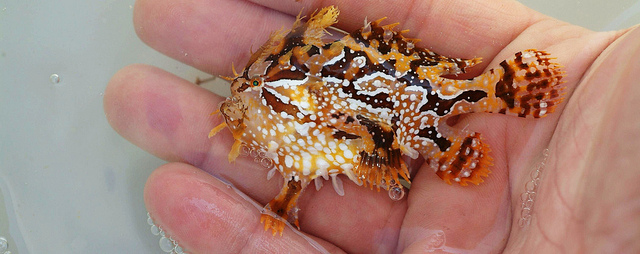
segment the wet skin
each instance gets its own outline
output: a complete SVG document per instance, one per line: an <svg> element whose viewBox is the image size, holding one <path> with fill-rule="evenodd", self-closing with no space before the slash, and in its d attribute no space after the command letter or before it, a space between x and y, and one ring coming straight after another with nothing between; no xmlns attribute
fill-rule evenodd
<svg viewBox="0 0 640 254"><path fill-rule="evenodd" d="M457 2L432 0L379 7L374 4L340 4L340 29L350 31L361 27L365 18L386 17L411 30L411 37L422 39L419 45L444 55L463 58L482 57L484 62L470 70L470 77L494 66L521 49L536 48L551 52L566 69L566 99L553 115L537 120L486 114L465 115L452 124L482 133L494 159L492 173L481 186L464 187L448 185L440 180L428 166L417 161L410 165L415 173L411 190L403 201L393 202L385 192L378 192L344 181L345 197L337 196L332 188L310 189L300 198L300 226L308 236L316 240L330 252L381 253L408 251L424 252L432 230L443 230L447 247L485 252L638 252L640 232L640 187L636 184L640 179L634 161L640 154L640 122L636 110L640 104L640 88L632 75L638 72L640 30L596 33L546 17L512 1ZM302 238L285 228L283 237L274 237L259 224L260 211L210 174L224 178L262 205L278 194L282 182L265 180L267 171L246 158L228 165L227 155L233 141L230 134L220 133L209 141L206 134L219 122L206 116L216 110L222 98L160 69L143 65L132 65L123 69L113 77L105 93L105 112L110 123L122 136L151 153L170 162L156 170L149 178L145 191L145 202L152 217L188 251L198 253L215 250L225 252L283 251L304 252L316 251ZM248 60L250 47L262 44L270 31L290 26L300 9L311 10L319 8L319 2L252 3L240 1L141 1L137 2L134 11L134 24L139 37L156 50L212 74L231 75L230 63L243 64ZM546 147L549 153L530 225L524 228L518 226L522 192Z"/></svg>

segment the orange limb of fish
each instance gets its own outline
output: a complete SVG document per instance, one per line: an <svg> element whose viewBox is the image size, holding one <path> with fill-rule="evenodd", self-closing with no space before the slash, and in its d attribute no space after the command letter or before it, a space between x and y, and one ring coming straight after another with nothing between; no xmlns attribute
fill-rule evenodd
<svg viewBox="0 0 640 254"><path fill-rule="evenodd" d="M489 167L493 165L493 159L488 155L490 151L489 146L485 144L481 138L479 133L471 133L467 135L463 135L466 131L460 130L451 137L447 139L452 143L449 149L444 152L439 152L427 161L439 177L449 184L456 182L463 186L467 186L470 183L478 185L484 181L483 178L488 176L490 172Z"/></svg>
<svg viewBox="0 0 640 254"><path fill-rule="evenodd" d="M239 155L240 154L240 150L242 146L243 142L239 140L236 139L233 145L232 146L230 153L229 151L228 160L230 162L234 162Z"/></svg>
<svg viewBox="0 0 640 254"><path fill-rule="evenodd" d="M222 122L222 123L213 128L208 135L208 138L210 138L217 134L220 131L227 126L226 122Z"/></svg>
<svg viewBox="0 0 640 254"><path fill-rule="evenodd" d="M261 223L264 223L264 227L265 231L271 229L274 236L278 233L282 236L286 221L288 221L293 224L299 229L297 201L304 188L304 187L301 181L288 180L290 181L286 181L279 195L272 200L265 206L265 210L261 216Z"/></svg>
<svg viewBox="0 0 640 254"><path fill-rule="evenodd" d="M219 77L225 80L229 81L233 81L235 78L224 76L220 75Z"/></svg>

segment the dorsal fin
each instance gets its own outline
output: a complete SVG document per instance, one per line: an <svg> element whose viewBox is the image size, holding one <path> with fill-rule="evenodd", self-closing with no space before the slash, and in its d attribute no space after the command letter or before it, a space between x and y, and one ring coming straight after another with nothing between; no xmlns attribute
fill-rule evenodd
<svg viewBox="0 0 640 254"><path fill-rule="evenodd" d="M317 12L314 12L311 17L306 23L301 20L305 17L299 14L290 31L284 31L281 29L272 33L267 42L260 47L250 58L244 70L248 69L253 63L263 61L273 54L280 52L291 44L295 44L299 46L306 45L311 45L320 46L324 45L321 38L328 32L324 29L336 23L339 12L335 6L328 6Z"/></svg>
<svg viewBox="0 0 640 254"><path fill-rule="evenodd" d="M244 69L247 70L251 65L257 61L263 61L266 57L270 55L273 50L280 44L282 44L285 35L282 28L278 30L271 33L269 38L266 43L265 43L255 52L251 56Z"/></svg>
<svg viewBox="0 0 640 254"><path fill-rule="evenodd" d="M367 23L360 29L353 32L349 36L353 38L355 42L362 43L376 49L384 60L396 60L396 63L401 62L408 64L395 65L396 70L403 72L412 67L416 73L421 73L420 79L433 78L429 73L423 73L422 67L429 70L436 76L447 74L453 74L455 75L463 73L470 67L481 62L479 58L470 59L450 58L442 56L425 48L421 48L416 45L420 40L412 38L408 38L404 36L409 30L397 31L393 29L400 24L395 23L384 25L380 25L384 18L371 22Z"/></svg>
<svg viewBox="0 0 640 254"><path fill-rule="evenodd" d="M323 46L322 37L327 33L326 28L336 23L339 13L338 9L334 6L328 6L313 14L309 20L304 24L303 43L308 44L319 46Z"/></svg>

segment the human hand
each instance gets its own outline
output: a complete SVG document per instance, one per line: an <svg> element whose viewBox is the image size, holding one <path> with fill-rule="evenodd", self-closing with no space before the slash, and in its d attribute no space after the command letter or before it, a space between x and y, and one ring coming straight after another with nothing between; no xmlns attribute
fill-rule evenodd
<svg viewBox="0 0 640 254"><path fill-rule="evenodd" d="M470 71L471 77L480 73L521 50L535 48L548 51L566 68L566 98L553 114L541 119L525 119L495 114L472 114L460 118L456 126L482 133L494 159L492 173L482 185L465 187L444 184L428 166L414 161L412 185L408 195L401 201L391 201L385 192L375 192L344 180L345 196L340 197L330 188L308 189L300 199L300 224L304 233L331 252L385 253L405 251L424 252L438 247L440 251L511 252L543 251L550 252L613 252L639 250L638 240L640 224L639 208L640 188L636 183L640 178L632 163L640 149L638 141L640 120L634 110L640 103L640 89L632 84L630 74L639 70L637 44L640 34L637 28L614 43L624 32L596 33L545 17L513 1L482 1L478 2L433 0L380 5L349 2L337 5L341 12L337 26L347 32L360 28L366 16L371 20L386 16L390 22L400 22L401 29L410 29L408 36L422 39L421 45L445 56L466 58L483 57L485 61ZM189 252L305 252L314 250L303 237L286 228L283 237L275 237L259 223L260 210L211 175L225 179L259 203L265 204L278 193L282 183L275 179L266 181L266 170L244 157L229 165L226 157L234 139L222 132L210 140L205 136L221 120L207 116L217 108L222 98L164 71L149 66L132 65L114 75L105 93L105 111L111 125L128 140L170 163L159 168L150 176L145 191L145 203L154 220ZM160 52L213 74L230 75L230 62L242 65L248 60L250 47L262 45L271 31L290 26L301 8L311 11L321 7L316 1L250 3L242 1L139 1L135 5L134 24L141 39ZM522 195L533 171L544 161L530 226L520 227ZM445 248L433 244L442 232L446 238ZM549 153L545 160L542 155L546 148Z"/></svg>

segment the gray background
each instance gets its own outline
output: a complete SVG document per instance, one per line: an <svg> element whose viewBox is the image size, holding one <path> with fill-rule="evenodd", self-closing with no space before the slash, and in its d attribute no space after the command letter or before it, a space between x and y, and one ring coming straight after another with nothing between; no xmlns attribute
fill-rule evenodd
<svg viewBox="0 0 640 254"><path fill-rule="evenodd" d="M188 80L207 75L159 54L145 45L136 37L132 24L133 0L88 1L84 0L34 1L0 0L0 236L8 239L11 253L158 253L158 238L150 232L142 196L143 187L148 175L163 162L132 145L113 131L105 119L102 107L103 92L109 79L118 69L133 63L144 63L158 66ZM599 31L624 28L640 23L640 0L605 1L599 0L522 0L524 4L544 13L565 21ZM52 74L60 75L60 82L56 83L49 80Z"/></svg>

